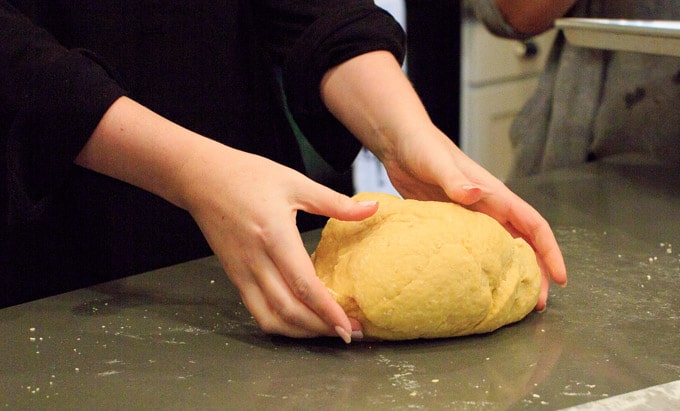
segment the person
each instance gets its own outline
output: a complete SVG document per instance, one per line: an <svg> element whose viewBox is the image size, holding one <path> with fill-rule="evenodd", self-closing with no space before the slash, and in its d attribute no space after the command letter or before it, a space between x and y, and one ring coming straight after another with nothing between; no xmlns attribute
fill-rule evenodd
<svg viewBox="0 0 680 411"><path fill-rule="evenodd" d="M294 337L339 336L348 342L361 325L347 316L318 279L300 237L296 217L301 212L348 220L364 219L378 210L375 202L360 203L306 177L285 107L319 154L337 168L349 167L362 144L378 156L401 194L410 198L455 201L493 216L515 235L525 237L534 247L545 276L538 309L545 307L549 276L558 283L566 283L564 261L552 231L539 213L460 151L431 121L400 66L403 50L403 33L395 21L370 0L328 1L209 1L170 4L142 1L76 4L38 1L0 2L0 108L8 185L7 228L3 274L6 299L20 287L41 289L41 282L73 283L139 272L200 255L205 244L215 254L262 331Z"/></svg>
<svg viewBox="0 0 680 411"><path fill-rule="evenodd" d="M629 52L582 48L569 44L562 33L558 33L535 94L530 98L511 126L510 137L515 151L512 177L524 176L576 165L595 160L658 163L674 165L680 164L680 59L675 57ZM492 32L502 37L524 39L542 32L552 27L556 18L572 17L655 20L680 20L680 0L636 1L569 0L525 2L510 0L483 0L470 3L476 14Z"/></svg>

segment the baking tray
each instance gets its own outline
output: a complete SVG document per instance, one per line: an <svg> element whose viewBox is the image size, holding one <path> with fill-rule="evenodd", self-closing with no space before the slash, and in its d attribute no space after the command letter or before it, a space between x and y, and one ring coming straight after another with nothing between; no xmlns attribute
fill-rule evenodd
<svg viewBox="0 0 680 411"><path fill-rule="evenodd" d="M556 20L555 26L563 31L568 41L574 45L584 47L656 54L662 55L680 56L680 21L652 20L603 19L591 18L562 18Z"/></svg>

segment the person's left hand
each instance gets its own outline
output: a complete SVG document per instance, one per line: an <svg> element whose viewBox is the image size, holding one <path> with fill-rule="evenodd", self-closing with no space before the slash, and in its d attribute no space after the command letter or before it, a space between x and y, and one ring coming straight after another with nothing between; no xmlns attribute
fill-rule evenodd
<svg viewBox="0 0 680 411"><path fill-rule="evenodd" d="M559 284L566 284L566 270L560 249L548 223L535 209L512 192L500 181L468 157L445 135L433 124L424 106L394 57L385 50L359 55L333 68L326 73L321 84L321 97L328 108L385 166L390 180L403 197L424 200L452 201L495 218L514 236L521 236L534 248L543 276L542 288L536 308L542 311L546 304L550 278Z"/></svg>
<svg viewBox="0 0 680 411"><path fill-rule="evenodd" d="M558 284L565 285L567 281L566 268L559 246L547 221L530 205L514 193L504 184L467 156L447 137L433 126L431 130L425 130L422 135L411 138L398 140L398 145L391 150L389 155L381 159L394 186L404 198L424 200L453 201L473 210L482 212L494 218L500 223L515 237L522 237L534 248L543 276L541 291L536 309L543 310L546 306L550 278Z"/></svg>

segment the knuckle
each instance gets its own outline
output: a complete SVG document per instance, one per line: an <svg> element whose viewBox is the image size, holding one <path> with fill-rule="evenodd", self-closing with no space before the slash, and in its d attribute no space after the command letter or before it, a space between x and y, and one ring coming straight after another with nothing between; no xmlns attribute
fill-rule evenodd
<svg viewBox="0 0 680 411"><path fill-rule="evenodd" d="M354 205L354 201L351 198L344 194L334 191L331 194L331 196L332 204L347 207L351 207Z"/></svg>
<svg viewBox="0 0 680 411"><path fill-rule="evenodd" d="M281 319L284 323L291 324L295 324L299 322L299 319L294 304L288 303L277 308L277 314Z"/></svg>
<svg viewBox="0 0 680 411"><path fill-rule="evenodd" d="M308 302L312 296L312 287L310 283L305 277L298 276L293 279L289 285L294 295L300 300L304 302Z"/></svg>
<svg viewBox="0 0 680 411"><path fill-rule="evenodd" d="M257 321L259 327L264 333L269 334L279 334L280 330L278 326L274 320L270 318L260 318L255 320Z"/></svg>
<svg viewBox="0 0 680 411"><path fill-rule="evenodd" d="M258 224L252 229L253 237L257 243L261 246L266 246L272 243L274 236L272 232L269 228L262 224Z"/></svg>

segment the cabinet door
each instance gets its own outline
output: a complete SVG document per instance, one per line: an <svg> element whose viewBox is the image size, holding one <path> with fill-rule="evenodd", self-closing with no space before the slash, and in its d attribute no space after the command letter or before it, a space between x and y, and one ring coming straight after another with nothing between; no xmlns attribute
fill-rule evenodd
<svg viewBox="0 0 680 411"><path fill-rule="evenodd" d="M461 148L473 159L499 179L505 180L508 176L512 163L512 148L509 137L509 132L512 122L523 106L527 98L535 89L537 82L537 78L529 78L482 87L469 89L466 98L466 116L462 119L465 137L464 144Z"/></svg>
<svg viewBox="0 0 680 411"><path fill-rule="evenodd" d="M463 65L462 69L465 84L473 87L477 87L505 81L510 81L536 75L542 71L555 38L557 31L553 29L525 41L514 40L501 38L491 34L483 24L477 21L466 21L463 25Z"/></svg>
<svg viewBox="0 0 680 411"><path fill-rule="evenodd" d="M509 138L509 130L514 119L528 99L533 94L556 34L554 29L523 43L516 40L502 39L491 34L482 23L475 20L466 20L463 26L463 59L461 84L462 100L460 146L465 153L501 180L506 180L512 165L513 152Z"/></svg>

